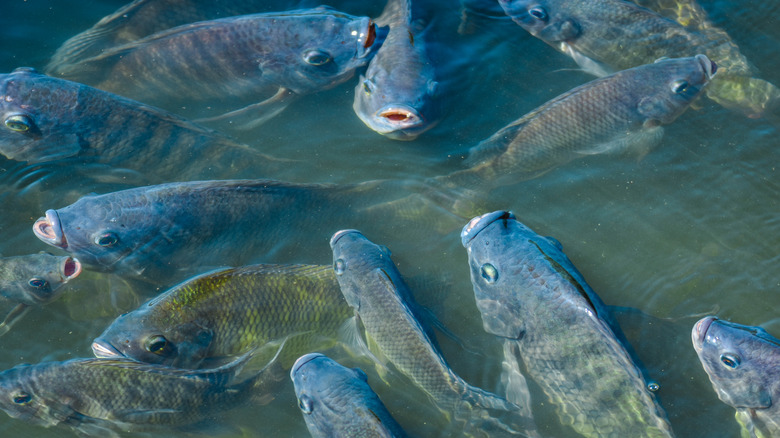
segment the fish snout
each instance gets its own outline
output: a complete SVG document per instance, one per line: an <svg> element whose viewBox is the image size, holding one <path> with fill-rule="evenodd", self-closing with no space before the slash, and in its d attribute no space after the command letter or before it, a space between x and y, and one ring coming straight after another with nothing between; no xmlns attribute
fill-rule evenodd
<svg viewBox="0 0 780 438"><path fill-rule="evenodd" d="M341 230L336 232L331 238L330 241L330 245L332 249L334 248L338 241L340 239L344 236L348 234L355 233L359 235L363 235L358 230L352 229L344 229L346 230Z"/></svg>
<svg viewBox="0 0 780 438"><path fill-rule="evenodd" d="M67 259L63 262L62 271L64 277L66 282L74 278L78 277L82 270L82 266L80 262L76 259L71 257L67 257Z"/></svg>
<svg viewBox="0 0 780 438"><path fill-rule="evenodd" d="M39 218L33 225L33 231L36 236L45 243L54 246L66 249L68 245L64 235L58 213L54 210L47 210L44 217Z"/></svg>
<svg viewBox="0 0 780 438"><path fill-rule="evenodd" d="M499 210L494 212L484 214L471 219L467 225L463 229L461 233L462 246L467 247L471 240L482 230L495 221L500 220L517 219L512 212Z"/></svg>
<svg viewBox="0 0 780 438"><path fill-rule="evenodd" d="M719 318L712 316L708 316L698 321L694 326L692 332L692 340L695 350L699 351L704 343L707 335L707 332L712 323Z"/></svg>
<svg viewBox="0 0 780 438"><path fill-rule="evenodd" d="M94 355L98 358L111 358L124 357L124 355L118 350L109 343L99 338L92 342L91 347Z"/></svg>
<svg viewBox="0 0 780 438"><path fill-rule="evenodd" d="M695 56L701 65L705 73L707 80L711 80L717 71L717 64L709 59L706 55L699 54Z"/></svg>
<svg viewBox="0 0 780 438"><path fill-rule="evenodd" d="M298 358L293 365L290 374L291 378L294 378L296 373L306 364L316 359L322 357L326 357L322 354L318 353L308 353Z"/></svg>
<svg viewBox="0 0 780 438"><path fill-rule="evenodd" d="M383 119L388 124L392 126L396 126L400 129L418 126L424 122L423 118L414 108L404 105L395 105L385 107L378 111L376 115L379 118Z"/></svg>

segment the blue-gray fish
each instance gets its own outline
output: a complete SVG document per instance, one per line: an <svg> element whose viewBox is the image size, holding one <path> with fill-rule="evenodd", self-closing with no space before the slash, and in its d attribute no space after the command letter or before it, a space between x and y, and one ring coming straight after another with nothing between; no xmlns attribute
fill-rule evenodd
<svg viewBox="0 0 780 438"><path fill-rule="evenodd" d="M705 54L721 67L721 73L707 92L707 96L724 106L741 110L750 116L761 116L780 99L780 89L770 83L754 77L755 71L726 33L707 24L700 17L693 28L687 28L678 22L630 2L622 0L599 0L583 2L574 2L563 0L500 0L500 4L511 18L533 35L573 58L583 69L599 76L649 63L663 57L678 57Z"/></svg>
<svg viewBox="0 0 780 438"><path fill-rule="evenodd" d="M780 340L770 335L762 327L746 326L721 320L714 317L706 317L697 322L692 331L692 342L700 361L720 399L725 403L736 409L736 418L742 427L742 438L768 438L780 436L780 404L774 402L780 398L780 366Z"/></svg>
<svg viewBox="0 0 780 438"><path fill-rule="evenodd" d="M247 378L236 377L251 356L246 355L218 369L194 371L140 363L129 360L95 359L76 359L63 362L47 362L31 365L20 365L0 373L0 408L12 417L45 427L59 426L72 428L76 433L101 437L119 437L116 432L138 430L170 431L172 427L182 427L197 424L209 424L218 413L238 406L253 399L259 400L274 388L277 376L267 367Z"/></svg>
<svg viewBox="0 0 780 438"><path fill-rule="evenodd" d="M500 130L471 150L467 162L470 167L438 179L451 185L463 187L485 186L494 187L511 184L538 176L557 166L587 155L622 151L633 147L641 156L659 142L663 134L663 125L671 123L687 109L713 77L717 67L704 54L689 58L670 59L626 70L587 83L557 97Z"/></svg>
<svg viewBox="0 0 780 438"><path fill-rule="evenodd" d="M358 368L350 369L319 353L311 353L300 357L293 366L290 375L293 382L298 404L310 433L315 438L342 437L367 438L379 438L406 437L406 434L368 384L366 374Z"/></svg>
<svg viewBox="0 0 780 438"><path fill-rule="evenodd" d="M57 256L45 253L0 258L0 296L16 305L0 324L0 336L5 333L26 313L30 306L42 305L51 302L60 296L64 290L60 287L78 276L82 269L80 262L76 259L68 256Z"/></svg>
<svg viewBox="0 0 780 438"><path fill-rule="evenodd" d="M213 116L226 110L236 110L211 120L224 120L249 128L280 112L295 97L332 87L352 77L355 69L364 65L369 61L375 39L375 25L369 18L347 15L326 7L314 9L238 16L193 23L169 29L112 49L82 62L60 76L190 116Z"/></svg>
<svg viewBox="0 0 780 438"><path fill-rule="evenodd" d="M671 437L672 432L664 413L649 390L640 370L624 347L624 338L600 299L588 285L554 239L540 236L519 222L510 212L498 211L474 218L465 226L461 234L462 242L468 253L471 277L477 305L486 331L504 340L506 351L516 350L515 357L507 357L507 362L520 361L528 377L537 383L556 407L562 424L571 426L577 433L589 437Z"/></svg>
<svg viewBox="0 0 780 438"><path fill-rule="evenodd" d="M389 26L388 34L356 86L353 108L360 119L371 129L390 138L400 140L412 140L433 126L437 120L439 111L435 95L437 87L433 65L427 54L424 33L419 30L421 26L413 20L411 0L389 0L381 16L376 19L377 26Z"/></svg>
<svg viewBox="0 0 780 438"><path fill-rule="evenodd" d="M448 419L455 422L467 436L486 434L495 435L509 431L520 434L536 435L535 428L530 418L510 418L519 422L522 428L518 430L505 425L494 416L520 412L519 408L496 395L470 385L453 372L445 360L436 345L430 328L424 325L418 317L412 295L390 257L388 250L373 243L357 230L342 230L332 236L330 244L333 251L334 269L342 292L349 305L355 309L369 346L374 346L371 352L375 357L381 357L425 392Z"/></svg>
<svg viewBox="0 0 780 438"><path fill-rule="evenodd" d="M212 130L197 125L165 111L81 84L40 74L30 68L19 68L8 74L0 75L0 115L4 123L0 128L0 153L11 159L33 163L60 161L80 163L95 163L128 169L141 173L151 182L199 178L249 177L255 175L268 175L280 168L282 161L274 159Z"/></svg>

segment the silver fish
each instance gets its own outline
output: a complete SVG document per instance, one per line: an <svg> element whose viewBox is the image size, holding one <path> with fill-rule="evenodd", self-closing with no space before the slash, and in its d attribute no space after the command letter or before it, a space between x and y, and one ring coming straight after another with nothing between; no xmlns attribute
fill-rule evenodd
<svg viewBox="0 0 780 438"><path fill-rule="evenodd" d="M341 437L367 438L372 437L379 438L406 437L406 434L368 384L366 374L358 368L350 369L319 353L311 353L300 357L293 366L290 373L294 386L298 404L310 433L314 438Z"/></svg>
<svg viewBox="0 0 780 438"><path fill-rule="evenodd" d="M523 429L517 430L503 424L494 416L520 412L518 407L493 394L470 385L452 371L437 347L429 327L424 326L416 315L412 295L390 257L388 250L371 242L357 230L342 230L332 236L330 244L333 251L334 269L342 292L349 305L355 309L369 345L376 346L370 351L374 356L383 358L427 393L434 404L468 436L487 433L493 435L510 432L520 434L536 435L535 426L530 418L513 418Z"/></svg>
<svg viewBox="0 0 780 438"><path fill-rule="evenodd" d="M461 235L463 245L467 249L472 282L478 309L481 313L485 331L503 339L506 351L515 351L506 360L522 362L529 378L537 383L556 407L562 424L570 425L578 434L589 437L671 437L672 432L663 411L648 388L642 374L624 346L624 337L601 301L563 252L559 242L540 236L516 220L513 214L502 210L473 218L464 228ZM514 374L522 374L516 367Z"/></svg>
<svg viewBox="0 0 780 438"><path fill-rule="evenodd" d="M388 34L356 87L353 108L360 119L371 129L390 138L398 140L413 140L419 135L434 126L437 120L439 111L435 95L437 87L433 65L426 52L424 33L419 31L419 23L413 23L411 0L389 0L381 16L376 19L377 26L389 26Z"/></svg>
<svg viewBox="0 0 780 438"><path fill-rule="evenodd" d="M780 340L770 335L761 327L747 326L725 321L714 317L706 317L696 323L692 331L692 342L700 361L720 399L725 403L736 409L736 419L742 427L742 437L759 438L767 438L780 436L780 405L774 402L780 397L780 390L776 384L780 379Z"/></svg>

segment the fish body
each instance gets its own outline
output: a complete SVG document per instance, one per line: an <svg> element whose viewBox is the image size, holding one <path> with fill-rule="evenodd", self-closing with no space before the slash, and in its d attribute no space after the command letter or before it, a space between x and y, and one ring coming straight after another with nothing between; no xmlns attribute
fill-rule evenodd
<svg viewBox="0 0 780 438"><path fill-rule="evenodd" d="M246 358L241 358L224 367L212 370L190 371L126 360L94 359L76 359L64 362L48 362L31 365L20 365L0 373L0 406L9 416L45 427L58 426L69 427L84 435L119 437L114 431L143 430L187 426L207 421L216 413L238 406L251 398L254 390L259 388L265 376L262 371L249 378L238 380L236 376L246 362Z"/></svg>
<svg viewBox="0 0 780 438"><path fill-rule="evenodd" d="M310 433L315 438L337 437L376 438L406 437L406 434L368 384L366 374L358 368L352 369L343 366L322 354L311 353L300 357L293 366L290 375L293 382L298 404Z"/></svg>
<svg viewBox="0 0 780 438"><path fill-rule="evenodd" d="M468 435L478 432L470 429L476 426L484 433L492 428L501 428L490 414L516 412L517 407L498 396L470 385L453 372L442 356L433 338L430 328L424 325L416 315L412 295L390 257L388 250L373 243L357 230L342 230L333 235L330 242L333 252L334 268L339 285L348 304L355 309L358 319L362 324L371 353L385 361L411 380L428 395L433 403L450 419L463 424L464 433ZM535 433L530 421L526 421L527 433ZM500 433L505 431L497 429L489 433Z"/></svg>
<svg viewBox="0 0 780 438"><path fill-rule="evenodd" d="M19 68L8 74L0 75L0 113L4 123L0 128L0 153L11 159L36 163L59 161L83 163L95 163L128 169L141 173L154 182L209 177L217 178L265 175L280 167L280 162L224 135L162 110L107 92L81 84L40 74L30 68Z"/></svg>
<svg viewBox="0 0 780 438"><path fill-rule="evenodd" d="M725 403L736 409L736 418L742 427L742 438L767 438L780 436L780 406L775 402L780 396L780 368L777 364L780 360L780 341L766 332L763 328L743 325L725 321L712 317L706 317L697 322L692 331L692 342L700 361L720 399Z"/></svg>
<svg viewBox="0 0 780 438"><path fill-rule="evenodd" d="M568 55L586 71L599 76L653 62L664 57L681 57L705 54L720 67L721 73L707 92L707 96L724 106L741 110L750 116L760 116L780 98L780 90L772 84L753 77L754 69L725 32L713 26L706 17L700 7L689 7L686 0L675 6L663 1L638 1L639 4L658 8L665 16L628 1L620 0L602 0L583 2L570 2L563 0L501 0L500 4L511 18L530 33ZM669 7L681 7L676 17L669 11ZM691 27L685 27L682 23L690 23Z"/></svg>
<svg viewBox="0 0 780 438"><path fill-rule="evenodd" d="M672 122L696 99L714 74L716 67L704 54L689 58L670 59L626 70L587 83L557 97L500 130L471 150L467 162L471 167L438 179L443 182L467 187L477 185L494 187L511 184L538 176L561 164L586 155L621 151L632 148L643 154L659 141L663 133L663 126Z"/></svg>
<svg viewBox="0 0 780 438"><path fill-rule="evenodd" d="M209 105L225 109L224 102L229 100L232 110L238 104L252 104L244 108L249 114L259 117L270 107L277 113L290 95L298 96L329 88L349 79L356 69L369 61L376 28L369 18L352 16L322 7L314 9L238 16L192 23L166 30L115 48L80 63L77 70L62 77L81 82L137 100L189 115L208 116L186 108L204 109Z"/></svg>
<svg viewBox="0 0 780 438"><path fill-rule="evenodd" d="M503 339L519 357L511 357L506 360L522 362L528 377L537 383L556 407L562 424L570 425L578 434L589 437L670 437L672 432L663 412L648 389L641 373L624 346L622 335L601 301L563 252L559 243L553 239L540 236L520 223L511 213L498 211L474 218L464 228L461 236L468 253L472 283L485 330Z"/></svg>
<svg viewBox="0 0 780 438"><path fill-rule="evenodd" d="M361 76L355 91L353 107L359 118L371 129L390 138L401 140L412 140L435 125L439 112L435 96L437 85L433 65L427 55L423 32L418 31L419 24L413 22L411 0L389 0L382 14L376 21L377 25L390 27L386 37L367 67L365 74Z"/></svg>
<svg viewBox="0 0 780 438"><path fill-rule="evenodd" d="M290 265L255 265L217 271L198 276L172 288L135 310L118 317L93 343L93 351L97 357L128 357L139 361L188 368L200 367L204 361L236 356L274 341L286 340L279 360L283 367L289 368L294 360L305 352L333 346L339 328L353 313L342 297L331 266Z"/></svg>

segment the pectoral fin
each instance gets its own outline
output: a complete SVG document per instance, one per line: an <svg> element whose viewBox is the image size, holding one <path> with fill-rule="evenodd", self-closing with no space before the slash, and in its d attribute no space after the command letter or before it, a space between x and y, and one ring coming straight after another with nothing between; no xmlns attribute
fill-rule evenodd
<svg viewBox="0 0 780 438"><path fill-rule="evenodd" d="M0 324L0 336L4 335L11 329L13 325L21 319L29 310L29 306L21 303L14 307Z"/></svg>
<svg viewBox="0 0 780 438"><path fill-rule="evenodd" d="M646 126L635 132L623 135L606 142L593 145L588 145L575 152L585 155L590 155L610 153L620 153L630 151L634 153L640 161L652 148L658 144L663 136L663 127L659 126Z"/></svg>
<svg viewBox="0 0 780 438"><path fill-rule="evenodd" d="M198 119L194 122L216 125L220 128L247 130L252 129L264 123L282 112L297 96L291 90L281 87L274 96L261 102L233 111L215 117Z"/></svg>

